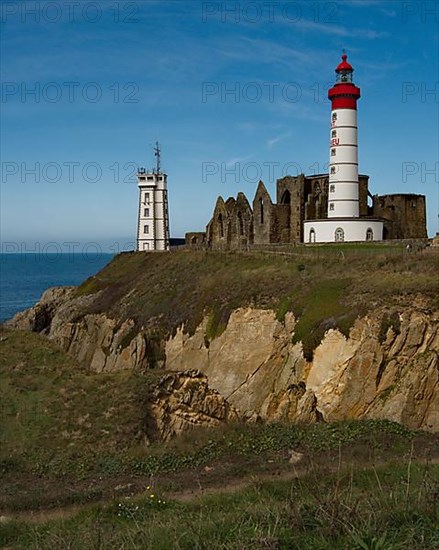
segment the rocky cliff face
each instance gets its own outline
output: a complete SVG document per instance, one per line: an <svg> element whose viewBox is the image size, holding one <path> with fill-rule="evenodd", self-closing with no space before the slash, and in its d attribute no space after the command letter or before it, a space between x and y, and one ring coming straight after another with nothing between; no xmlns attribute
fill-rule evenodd
<svg viewBox="0 0 439 550"><path fill-rule="evenodd" d="M165 375L154 389L147 405L147 416L149 420L149 432L155 434L160 440L167 440L195 426L217 427L231 421L238 420L239 414L219 393L209 387L207 378L198 371L193 370L176 373L172 373Z"/></svg>
<svg viewBox="0 0 439 550"><path fill-rule="evenodd" d="M328 330L310 362L305 359L301 343L292 343L296 321L291 313L286 314L284 323L279 322L273 311L248 308L234 311L224 332L210 342L206 338L207 318L190 337L180 326L175 335L162 342L164 360L154 360L154 366L181 373L168 379L151 401L151 409L156 420L156 429L164 439L197 423L212 425L238 416L297 422L333 421L346 419L381 418L399 422L411 428L439 431L439 312L432 313L424 306L413 306L389 312L381 308L356 321L347 338L334 328ZM133 321L112 319L103 314L79 315L91 296L75 298L71 290L54 289L45 293L39 305L13 319L9 324L22 329L43 331L65 350L97 372L129 368L148 369L151 365L150 340L147 332L136 328ZM187 370L198 371L196 376L181 375ZM212 406L212 390L216 406Z"/></svg>
<svg viewBox="0 0 439 550"><path fill-rule="evenodd" d="M239 410L254 413L268 419L311 422L321 418L327 421L360 418L384 418L399 422L409 427L435 431L439 431L439 318L420 311L406 310L399 313L397 327L389 326L382 311L357 320L347 339L337 330L328 329L311 362L304 359L301 343L292 344L295 322L292 314L287 314L285 324L278 322L271 311L245 309L234 312L224 333L206 347L204 340L204 327L200 326L194 336L189 337L181 330L166 343L167 369L180 370L184 365L199 369L208 377L210 385Z"/></svg>
<svg viewBox="0 0 439 550"><path fill-rule="evenodd" d="M29 330L35 332L42 332L80 362L96 372L110 371L118 369L135 368L148 368L146 336L134 328L136 324L130 319L121 321L111 318L104 314L81 315L89 303L95 299L96 295L77 297L74 292L75 287L55 287L44 292L41 299L35 306L28 310L17 314L7 325L20 330Z"/></svg>

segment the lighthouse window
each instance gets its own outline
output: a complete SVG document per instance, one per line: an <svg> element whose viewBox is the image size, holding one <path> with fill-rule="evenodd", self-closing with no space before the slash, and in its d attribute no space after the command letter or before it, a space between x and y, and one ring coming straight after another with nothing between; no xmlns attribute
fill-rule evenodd
<svg viewBox="0 0 439 550"><path fill-rule="evenodd" d="M144 225L144 234L149 234L149 227L148 225Z"/></svg>
<svg viewBox="0 0 439 550"><path fill-rule="evenodd" d="M333 121L337 120L337 113L333 113L332 115L332 119Z"/></svg>
<svg viewBox="0 0 439 550"><path fill-rule="evenodd" d="M314 243L316 240L315 228L311 228L309 234L309 241L310 243Z"/></svg>
<svg viewBox="0 0 439 550"><path fill-rule="evenodd" d="M145 195L145 202L149 203L150 201L150 195L151 194L147 193Z"/></svg>
<svg viewBox="0 0 439 550"><path fill-rule="evenodd" d="M153 176L148 176L147 179L149 181L153 181L154 177L153 179Z"/></svg>
<svg viewBox="0 0 439 550"><path fill-rule="evenodd" d="M336 154L336 150L337 149L333 148L331 150L331 156L335 156Z"/></svg>
<svg viewBox="0 0 439 550"><path fill-rule="evenodd" d="M139 181L146 181L146 178L144 176L140 176L139 179Z"/></svg>
<svg viewBox="0 0 439 550"><path fill-rule="evenodd" d="M372 228L368 228L366 232L366 241L373 241L373 232Z"/></svg>
<svg viewBox="0 0 439 550"><path fill-rule="evenodd" d="M338 136L337 135L337 131L336 130L332 130L331 136L334 137Z"/></svg>
<svg viewBox="0 0 439 550"><path fill-rule="evenodd" d="M334 203L330 203L329 206L330 211L334 211L335 208Z"/></svg>
<svg viewBox="0 0 439 550"><path fill-rule="evenodd" d="M150 215L150 210L149 208L145 208L144 211L144 217L149 217Z"/></svg>
<svg viewBox="0 0 439 550"><path fill-rule="evenodd" d="M335 174L336 170L335 166L332 166L331 169L331 174Z"/></svg>
<svg viewBox="0 0 439 550"><path fill-rule="evenodd" d="M331 193L335 192L335 185L330 185L330 191Z"/></svg>
<svg viewBox="0 0 439 550"><path fill-rule="evenodd" d="M344 240L344 230L341 228L337 228L335 231L335 241L338 242L343 242Z"/></svg>

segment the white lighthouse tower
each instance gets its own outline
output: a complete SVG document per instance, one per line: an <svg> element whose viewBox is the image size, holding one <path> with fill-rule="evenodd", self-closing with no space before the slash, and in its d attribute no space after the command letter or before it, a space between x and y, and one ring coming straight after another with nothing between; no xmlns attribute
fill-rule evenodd
<svg viewBox="0 0 439 550"><path fill-rule="evenodd" d="M357 101L360 97L360 90L353 82L352 76L354 69L347 61L347 54L342 54L342 61L335 70L336 74L336 81L333 87L327 92L332 104L331 115L329 179L328 200L328 219L314 220L307 220L304 224L304 242L334 242L351 241L382 240L383 222L376 219L359 217L358 143L357 138Z"/></svg>
<svg viewBox="0 0 439 550"><path fill-rule="evenodd" d="M353 84L352 79L353 68L347 61L347 55L343 53L342 62L336 67L336 84L328 91L328 96L332 103L331 118L330 151L329 193L328 208L328 218L359 218L358 146L357 133L357 101L360 97L360 89Z"/></svg>
<svg viewBox="0 0 439 550"><path fill-rule="evenodd" d="M162 251L169 250L169 222L167 188L167 175L161 169L161 150L158 142L157 142L154 150L156 158L156 168L151 171L140 168L137 175L139 190L139 207L138 216L137 251Z"/></svg>

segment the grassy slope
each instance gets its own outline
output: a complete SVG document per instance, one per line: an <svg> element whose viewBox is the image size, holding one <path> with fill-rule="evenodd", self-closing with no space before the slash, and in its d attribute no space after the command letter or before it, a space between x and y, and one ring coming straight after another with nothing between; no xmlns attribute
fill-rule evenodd
<svg viewBox="0 0 439 550"><path fill-rule="evenodd" d="M438 486L438 466L425 464L426 457L437 458L438 436L415 433L387 422L348 423L308 426L231 426L215 432L196 432L166 445L144 446L145 422L144 403L159 372L90 374L41 336L1 330L0 400L2 405L0 463L2 489L0 507L5 511L58 507L69 504L118 498L115 503L86 510L66 520L51 520L35 526L27 521L0 523L0 544L17 548L71 547L192 548L433 548L439 545L439 536L434 526ZM209 338L221 331L232 308L247 304L274 308L281 320L288 309L300 316L299 333L312 347L327 324L349 325L357 313L380 305L408 305L421 294L434 309L438 304L437 255L409 256L373 254L349 258L345 258L293 257L180 252L167 255L124 254L117 257L108 267L77 289L80 295L103 289L92 310L129 316L163 334L184 323L190 332L210 310ZM165 494L230 483L246 475L281 476L284 482L261 482L232 496L215 496L181 504L177 498L164 505L148 496L133 503L122 496L135 493L154 483L154 491ZM292 481L288 449L304 452L307 463Z"/></svg>
<svg viewBox="0 0 439 550"><path fill-rule="evenodd" d="M434 473L430 467L413 465L407 471L407 464L357 471L341 470L322 479L317 472L288 481L255 482L248 488L233 494L220 494L182 503L175 500L167 501L153 486L146 496L136 501L122 500L111 505L87 510L71 518L45 522L35 525L24 522L13 522L3 525L2 536L4 545L14 543L14 548L32 549L43 548L117 548L166 550L181 549L286 549L317 550L321 549L348 550L416 550L435 549L439 546L438 515L435 506L435 488Z"/></svg>
<svg viewBox="0 0 439 550"><path fill-rule="evenodd" d="M287 311L292 310L299 318L296 337L304 342L305 351L309 357L328 327L337 326L346 334L357 316L379 305L409 305L417 295L423 295L434 309L439 303L439 284L437 273L439 256L435 254L406 255L402 249L379 246L350 247L345 245L339 249L334 247L322 247L293 256L252 252L247 254L181 251L170 254L151 254L137 253L121 254L102 271L82 284L77 291L79 295L101 292L99 296L83 314L90 312L105 312L116 317L130 317L136 320L138 326L145 326L158 336L171 333L182 323L191 334L207 312L210 316L206 335L210 340L224 330L232 309L248 305L274 309L281 321Z"/></svg>
<svg viewBox="0 0 439 550"><path fill-rule="evenodd" d="M310 548L355 548L356 543L386 536L386 542L406 548L434 548L438 541L433 500L437 498L438 470L428 459L438 460L438 436L410 431L398 425L385 422L322 424L311 426L265 425L248 426L234 425L214 432L196 431L165 445L140 446L144 425L143 406L154 377L127 373L89 374L40 335L2 330L1 343L0 398L3 406L0 457L2 490L0 502L0 515L41 508L50 509L75 503L111 500L106 504L87 508L64 519L43 519L37 525L27 518L0 523L0 545L15 548ZM203 487L223 488L249 476L260 480L232 495L217 494L194 501L179 497ZM290 448L305 454L297 469L289 463ZM126 495L144 492L146 486L152 487L146 496L126 499Z"/></svg>
<svg viewBox="0 0 439 550"><path fill-rule="evenodd" d="M110 453L140 440L144 430L143 404L147 396L150 383L158 377L153 372L141 375L126 371L96 375L85 371L43 336L2 329L0 389L2 411L1 434L1 464L3 472L30 468L36 473L50 467L62 473L76 457L94 456L103 452ZM82 467L80 461L74 464L79 473Z"/></svg>

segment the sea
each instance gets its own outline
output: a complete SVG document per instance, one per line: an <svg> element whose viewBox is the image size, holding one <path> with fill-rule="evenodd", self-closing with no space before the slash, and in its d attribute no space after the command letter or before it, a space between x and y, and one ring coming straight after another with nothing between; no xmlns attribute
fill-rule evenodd
<svg viewBox="0 0 439 550"><path fill-rule="evenodd" d="M9 254L1 253L0 258L0 322L6 321L18 312L33 306L40 298L43 293L48 287L77 285L100 270L113 258L114 254L110 253L95 253L91 254L83 253L19 253Z"/></svg>

